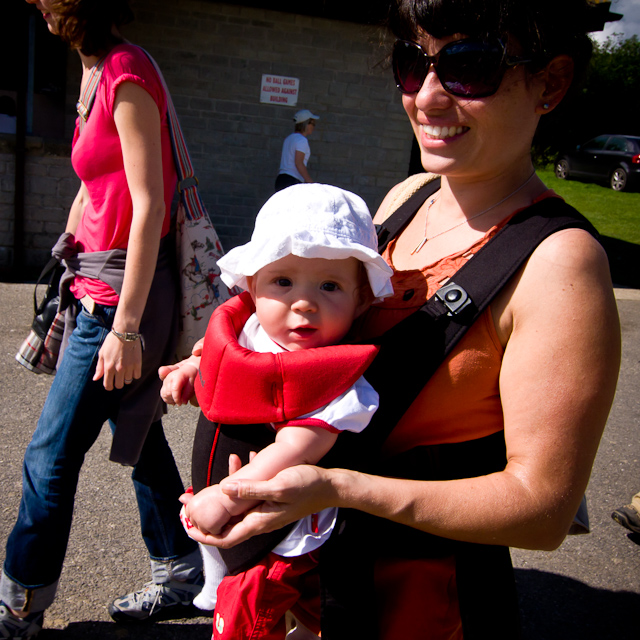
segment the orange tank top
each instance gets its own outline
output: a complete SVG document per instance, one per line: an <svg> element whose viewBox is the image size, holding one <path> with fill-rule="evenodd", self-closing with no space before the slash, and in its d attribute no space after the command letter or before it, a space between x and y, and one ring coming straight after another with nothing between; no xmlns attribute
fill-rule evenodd
<svg viewBox="0 0 640 640"><path fill-rule="evenodd" d="M388 455L393 456L418 446L462 442L484 437L503 430L504 424L499 389L499 375L504 351L495 328L489 307L467 332L438 369L388 437L385 448ZM371 307L357 330L364 336L379 335L419 308L467 261L485 245L517 212L514 212L469 248L418 270L396 271L393 277L394 295ZM382 255L393 268L393 251L396 241L392 241ZM414 354L407 354L406 366L419 368L420 363ZM550 190L540 196L536 201L556 195Z"/></svg>

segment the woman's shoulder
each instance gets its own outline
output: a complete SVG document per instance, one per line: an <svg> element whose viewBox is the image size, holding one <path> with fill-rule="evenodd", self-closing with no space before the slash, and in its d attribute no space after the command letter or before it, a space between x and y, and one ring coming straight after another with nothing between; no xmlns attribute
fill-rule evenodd
<svg viewBox="0 0 640 640"><path fill-rule="evenodd" d="M572 280L592 277L604 274L609 275L609 267L607 255L599 241L588 231L578 228L569 228L558 231L542 241L532 254L527 267L531 272L545 274L549 276L553 274L564 274Z"/></svg>
<svg viewBox="0 0 640 640"><path fill-rule="evenodd" d="M162 111L166 108L163 84L153 64L144 50L137 46L127 43L123 43L113 48L109 53L105 61L103 73L110 101L114 101L116 88L124 82L134 82L148 91L154 99Z"/></svg>
<svg viewBox="0 0 640 640"><path fill-rule="evenodd" d="M514 326L539 322L558 314L566 319L566 314L570 315L577 331L586 322L594 321L596 309L613 309L615 303L607 255L598 240L585 229L571 228L556 232L540 243L519 273L499 295L492 307L497 320L497 327L504 345Z"/></svg>
<svg viewBox="0 0 640 640"><path fill-rule="evenodd" d="M303 146L308 147L309 143L306 137L302 133L298 132L294 132L294 133L290 135L290 138L294 144L294 145L298 146Z"/></svg>
<svg viewBox="0 0 640 640"><path fill-rule="evenodd" d="M133 66L138 66L142 63L148 60L147 56L141 47L128 43L122 43L117 45L107 54L105 62L105 67L114 68L125 68Z"/></svg>
<svg viewBox="0 0 640 640"><path fill-rule="evenodd" d="M104 68L104 72L110 79L115 80L122 76L138 78L145 82L155 83L160 84L160 80L153 64L143 49L135 45L124 43L115 47L109 53L105 61Z"/></svg>

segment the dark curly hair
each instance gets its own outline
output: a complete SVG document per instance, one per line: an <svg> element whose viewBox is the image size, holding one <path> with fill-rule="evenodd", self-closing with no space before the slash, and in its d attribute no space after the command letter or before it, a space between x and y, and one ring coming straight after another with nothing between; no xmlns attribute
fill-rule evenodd
<svg viewBox="0 0 640 640"><path fill-rule="evenodd" d="M563 54L570 56L574 62L574 77L581 77L591 58L592 44L587 32L589 6L585 0L394 0L390 9L388 25L395 36L401 39L417 41L424 32L438 38L459 34L480 39L500 39L509 45L515 42L519 47L518 54L533 61L528 67L531 72L538 71L556 56Z"/></svg>
<svg viewBox="0 0 640 640"><path fill-rule="evenodd" d="M129 0L54 0L51 4L52 10L59 15L57 26L58 35L73 48L77 48L85 55L102 55L121 41L112 34L112 26L119 27L132 21L133 15Z"/></svg>

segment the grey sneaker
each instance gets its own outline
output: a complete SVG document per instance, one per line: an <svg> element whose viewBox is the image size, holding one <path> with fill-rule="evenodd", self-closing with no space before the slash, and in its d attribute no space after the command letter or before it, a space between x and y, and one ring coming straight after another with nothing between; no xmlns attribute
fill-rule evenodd
<svg viewBox="0 0 640 640"><path fill-rule="evenodd" d="M0 602L0 639L28 640L36 637L42 628L43 620L43 612L37 612L30 614L23 618L14 615L9 608L4 602Z"/></svg>
<svg viewBox="0 0 640 640"><path fill-rule="evenodd" d="M204 583L202 574L193 582L170 581L159 585L149 581L142 589L116 599L108 606L108 612L114 621L122 623L143 622L162 619L168 619L184 617L194 612L192 601L202 589Z"/></svg>
<svg viewBox="0 0 640 640"><path fill-rule="evenodd" d="M633 532L640 533L640 515L633 505L627 505L615 510L612 514L612 518L619 524Z"/></svg>

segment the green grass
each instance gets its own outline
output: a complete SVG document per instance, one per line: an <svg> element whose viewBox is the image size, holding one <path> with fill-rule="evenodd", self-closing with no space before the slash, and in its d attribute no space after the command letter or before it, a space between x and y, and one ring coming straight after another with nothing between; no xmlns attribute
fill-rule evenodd
<svg viewBox="0 0 640 640"><path fill-rule="evenodd" d="M537 173L546 185L554 190L579 211L597 228L601 235L640 245L640 192L616 192L609 188L599 184L582 182L575 180L560 180L556 178L551 167L544 169L538 169Z"/></svg>

